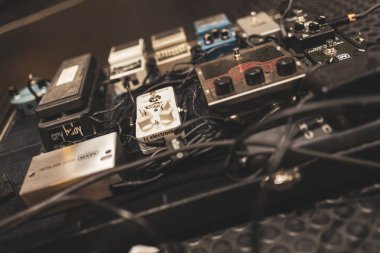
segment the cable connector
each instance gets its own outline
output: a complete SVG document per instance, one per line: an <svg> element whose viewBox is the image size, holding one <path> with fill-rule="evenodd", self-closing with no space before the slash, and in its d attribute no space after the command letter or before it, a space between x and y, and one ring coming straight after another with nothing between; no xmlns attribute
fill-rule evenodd
<svg viewBox="0 0 380 253"><path fill-rule="evenodd" d="M177 137L167 142L168 150L171 151L180 149L185 146L183 139L181 137ZM172 156L173 161L182 159L186 157L188 153L186 152L179 152Z"/></svg>
<svg viewBox="0 0 380 253"><path fill-rule="evenodd" d="M291 170L282 170L270 176L265 177L261 183L261 186L264 187L278 191L282 191L287 190L293 188L295 184L299 182L301 179L301 174L298 167L295 168Z"/></svg>
<svg viewBox="0 0 380 253"><path fill-rule="evenodd" d="M351 14L347 14L347 16L350 22L354 22L357 21L356 15L358 14L352 13Z"/></svg>

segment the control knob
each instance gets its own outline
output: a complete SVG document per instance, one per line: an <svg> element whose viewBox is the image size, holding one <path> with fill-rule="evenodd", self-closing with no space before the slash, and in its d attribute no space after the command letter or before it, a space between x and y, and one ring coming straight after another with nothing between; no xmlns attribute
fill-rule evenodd
<svg viewBox="0 0 380 253"><path fill-rule="evenodd" d="M232 78L228 76L221 76L223 77L219 77L214 80L214 84L216 95L221 96L227 95L233 92L234 92L234 88Z"/></svg>
<svg viewBox="0 0 380 253"><path fill-rule="evenodd" d="M297 72L297 66L295 61L293 57L286 57L277 61L276 66L278 75L281 76L286 76L291 75Z"/></svg>
<svg viewBox="0 0 380 253"><path fill-rule="evenodd" d="M244 74L247 85L257 85L261 84L265 82L265 78L263 69L261 67L257 66L255 67L253 67L246 70Z"/></svg>

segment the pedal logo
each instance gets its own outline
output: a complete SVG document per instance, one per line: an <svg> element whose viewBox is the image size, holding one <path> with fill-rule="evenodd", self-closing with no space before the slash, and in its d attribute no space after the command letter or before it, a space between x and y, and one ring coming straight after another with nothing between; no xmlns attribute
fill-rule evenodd
<svg viewBox="0 0 380 253"><path fill-rule="evenodd" d="M88 159L95 157L98 153L97 149L96 151L89 152L84 154L79 155L78 157L78 161L80 161Z"/></svg>
<svg viewBox="0 0 380 253"><path fill-rule="evenodd" d="M68 124L55 128L49 131L49 133L50 137L54 144L61 144L62 142L71 141L75 141L83 137L84 137L84 135L82 127L79 123L80 122L76 122Z"/></svg>
<svg viewBox="0 0 380 253"><path fill-rule="evenodd" d="M62 127L64 131L66 137L74 137L78 136L82 137L84 136L82 130L81 126L80 125L76 126L75 127L72 123L68 125L65 125Z"/></svg>
<svg viewBox="0 0 380 253"><path fill-rule="evenodd" d="M343 54L337 56L337 57L339 61L345 60L351 58L351 56L349 54L345 53Z"/></svg>

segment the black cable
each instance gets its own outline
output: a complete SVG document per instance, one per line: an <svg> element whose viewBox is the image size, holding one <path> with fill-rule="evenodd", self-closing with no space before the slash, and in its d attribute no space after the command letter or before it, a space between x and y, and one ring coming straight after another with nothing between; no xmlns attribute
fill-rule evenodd
<svg viewBox="0 0 380 253"><path fill-rule="evenodd" d="M329 110L330 111L335 108L339 108L349 106L367 106L371 105L380 104L380 95L372 95L370 96L362 96L339 98L313 102L301 106L291 107L278 112L272 115L264 120L259 124L252 125L247 127L237 138L235 144L230 147L229 153L227 156L225 164L226 168L229 165L233 151L239 146L244 139L253 133L258 131L269 125L280 121L288 117L293 117L312 112L321 112L325 110Z"/></svg>
<svg viewBox="0 0 380 253"><path fill-rule="evenodd" d="M293 0L288 0L288 4L280 20L280 26L281 34L283 39L287 38L287 32L285 26L285 20L289 13L291 9L293 4Z"/></svg>
<svg viewBox="0 0 380 253"><path fill-rule="evenodd" d="M182 80L173 80L169 81L164 81L160 83L154 84L156 85L151 86L143 92L147 93L151 91L155 90L164 86L174 85L176 84L180 84L184 81Z"/></svg>
<svg viewBox="0 0 380 253"><path fill-rule="evenodd" d="M30 92L35 98L38 104L39 100L40 102L41 97L39 97L35 91L34 92L32 85L31 87L31 82L30 79L27 83L27 87Z"/></svg>
<svg viewBox="0 0 380 253"><path fill-rule="evenodd" d="M214 122L210 121L207 121L198 125L193 128L182 137L185 140L194 133L199 130L205 127L205 126L209 126L211 125L216 126L218 125Z"/></svg>
<svg viewBox="0 0 380 253"><path fill-rule="evenodd" d="M112 108L99 111L96 112L91 115L94 117L98 116L97 115L113 112L119 108L119 107L125 103L125 102L124 98L123 100L118 103L118 104L113 107Z"/></svg>
<svg viewBox="0 0 380 253"><path fill-rule="evenodd" d="M165 158L168 158L180 152L184 152L189 151L196 149L208 147L222 147L229 146L235 142L232 140L222 140L213 142L196 144L189 146L182 147L176 150L170 150L152 157L147 158L135 161L129 164L125 164L106 171L100 173L91 177L85 179L65 189L43 201L35 205L8 218L4 219L0 221L0 231L16 222L20 219L24 220L24 217L28 217L34 213L38 213L56 202L59 202L62 198L79 190L89 185L102 179L117 173L127 170L131 170L145 165L145 164Z"/></svg>
<svg viewBox="0 0 380 253"><path fill-rule="evenodd" d="M331 154L319 151L296 147L291 147L290 150L298 154L320 159L325 160L336 162L344 163L344 164L363 167L376 170L380 169L380 163L365 160L354 158L339 155L335 154Z"/></svg>
<svg viewBox="0 0 380 253"><path fill-rule="evenodd" d="M254 47L254 46L262 44L268 42L273 41L277 43L278 43L278 39L274 36L270 35L265 35L253 34L248 37L246 42L250 47ZM251 40L257 38L255 39L260 39L263 41L257 41L260 43L256 43Z"/></svg>
<svg viewBox="0 0 380 253"><path fill-rule="evenodd" d="M378 3L371 7L367 10L361 13L355 15L356 19L358 20L363 18L367 16L371 13L380 8L380 3Z"/></svg>
<svg viewBox="0 0 380 253"><path fill-rule="evenodd" d="M185 122L182 124L176 129L174 131L176 134L180 133L180 132L188 127L192 126L194 124L199 122L200 121L205 120L209 120L218 122L222 123L226 123L227 121L226 119L221 117L215 116L202 116L200 117L194 118Z"/></svg>
<svg viewBox="0 0 380 253"><path fill-rule="evenodd" d="M363 12L358 14L354 13L350 13L345 15L345 16L335 19L329 22L327 24L335 27L353 22L362 19L366 17L371 13L380 8L380 3L377 4L376 4L371 7Z"/></svg>
<svg viewBox="0 0 380 253"><path fill-rule="evenodd" d="M165 147L166 145L166 141L164 140L160 141L160 139L154 141L148 142L137 139L135 136L125 134L124 136L123 134L123 137L127 137L134 140L139 143L143 144L147 146L154 147Z"/></svg>
<svg viewBox="0 0 380 253"><path fill-rule="evenodd" d="M111 185L112 188L119 188L130 187L134 187L143 185L151 183L156 181L160 179L166 174L163 173L161 173L157 175L148 179L131 181L125 181Z"/></svg>
<svg viewBox="0 0 380 253"><path fill-rule="evenodd" d="M160 238L150 224L140 217L136 216L127 210L109 204L84 197L75 195L68 195L63 197L58 201L52 202L45 208L33 213L28 216L24 216L23 218L18 220L13 223L8 227L1 232L3 232L19 225L51 209L63 204L73 202L77 202L89 204L93 206L114 214L126 221L130 221L138 225L143 228L148 238L156 243L160 242Z"/></svg>
<svg viewBox="0 0 380 253"><path fill-rule="evenodd" d="M97 82L97 87L105 86L107 85L114 84L120 81L120 79L109 79L102 81L98 83Z"/></svg>
<svg viewBox="0 0 380 253"><path fill-rule="evenodd" d="M133 126L134 122L136 118L136 102L132 93L129 87L129 85L125 84L125 86L129 95L130 99L132 102L133 106L131 112L130 119L129 117L129 122L128 122L130 126Z"/></svg>

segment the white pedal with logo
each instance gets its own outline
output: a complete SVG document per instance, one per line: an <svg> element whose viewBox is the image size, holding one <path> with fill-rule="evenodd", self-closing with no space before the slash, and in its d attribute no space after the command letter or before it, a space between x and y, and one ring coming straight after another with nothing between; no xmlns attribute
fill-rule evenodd
<svg viewBox="0 0 380 253"><path fill-rule="evenodd" d="M143 80L147 74L146 65L145 45L143 39L139 39L139 40L112 47L109 56L108 60L110 67L110 79L127 78L129 79L129 86L131 90L135 90L143 85ZM127 92L127 90L122 86L122 82L119 83L114 85L119 89L115 91L119 94Z"/></svg>
<svg viewBox="0 0 380 253"><path fill-rule="evenodd" d="M156 61L157 66L162 74L172 70L175 65L179 63L190 62L192 57L191 52L191 47L187 40L183 27L178 27L178 28L163 32L152 36L151 38L152 42L152 46L154 50L154 57Z"/></svg>
<svg viewBox="0 0 380 253"><path fill-rule="evenodd" d="M175 95L173 87L166 87L151 92L143 94L137 97L136 104L137 111L136 126L136 138L143 142L153 142L162 139L169 140L174 137L173 131L181 125L181 120L179 110L177 106ZM140 142L140 148L144 154L149 154L154 152L161 148L155 147L150 147Z"/></svg>

